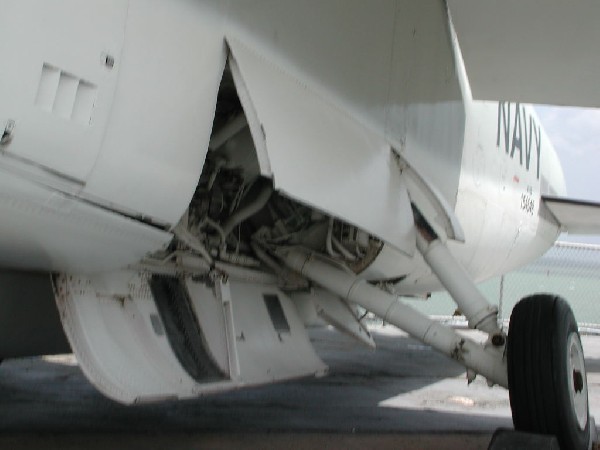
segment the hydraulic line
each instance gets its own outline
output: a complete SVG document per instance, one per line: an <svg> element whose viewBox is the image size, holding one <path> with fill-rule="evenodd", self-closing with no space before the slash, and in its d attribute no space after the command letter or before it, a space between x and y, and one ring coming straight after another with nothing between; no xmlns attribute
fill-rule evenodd
<svg viewBox="0 0 600 450"><path fill-rule="evenodd" d="M273 188L270 180L266 181L256 196L247 204L238 209L235 213L230 216L227 221L223 224L222 228L224 236L228 236L236 226L262 209L267 203L273 192Z"/></svg>
<svg viewBox="0 0 600 450"><path fill-rule="evenodd" d="M297 248L279 250L278 255L288 267L300 273L305 277L346 300L357 304L403 330L415 338L456 360L468 368L486 377L490 382L498 384L504 387L508 387L506 362L503 357L503 349L489 345L484 346L458 334L453 330L433 320L401 302L397 296L384 291L316 256Z"/></svg>
<svg viewBox="0 0 600 450"><path fill-rule="evenodd" d="M486 300L465 270L439 238L427 239L427 234L417 233L417 248L432 270L457 304L460 310L468 320L470 327L494 335L502 334L497 322L498 309Z"/></svg>

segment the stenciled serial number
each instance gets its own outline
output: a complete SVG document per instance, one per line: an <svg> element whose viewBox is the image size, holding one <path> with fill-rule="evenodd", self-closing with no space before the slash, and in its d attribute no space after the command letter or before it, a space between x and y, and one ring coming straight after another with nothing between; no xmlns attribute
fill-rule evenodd
<svg viewBox="0 0 600 450"><path fill-rule="evenodd" d="M535 204L535 200L531 196L526 194L522 194L521 197L521 209L530 215L534 216Z"/></svg>

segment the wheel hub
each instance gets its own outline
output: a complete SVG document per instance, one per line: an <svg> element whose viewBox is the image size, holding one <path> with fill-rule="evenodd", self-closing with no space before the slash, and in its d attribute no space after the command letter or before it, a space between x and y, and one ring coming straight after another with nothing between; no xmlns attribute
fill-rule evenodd
<svg viewBox="0 0 600 450"><path fill-rule="evenodd" d="M567 358L569 381L569 389L571 405L576 416L579 428L583 430L587 424L588 416L588 393L586 380L586 376L583 351L579 337L576 333L571 333L569 337L567 349L568 349Z"/></svg>

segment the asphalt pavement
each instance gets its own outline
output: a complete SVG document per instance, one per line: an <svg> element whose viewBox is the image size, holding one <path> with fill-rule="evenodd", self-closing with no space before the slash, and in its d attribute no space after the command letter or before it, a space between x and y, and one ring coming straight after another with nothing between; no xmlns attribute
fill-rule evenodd
<svg viewBox="0 0 600 450"><path fill-rule="evenodd" d="M468 386L462 367L388 325L372 330L378 349L374 351L359 346L351 339L331 329L311 330L310 334L318 353L330 367L329 375L321 378L306 378L273 385L214 395L195 400L131 406L122 406L103 397L84 377L72 355L8 360L0 364L0 448L145 448L287 448L400 448L423 449L436 448L485 449L496 428L512 428L508 391L498 387L490 388L480 378ZM584 336L592 414L600 418L600 337Z"/></svg>

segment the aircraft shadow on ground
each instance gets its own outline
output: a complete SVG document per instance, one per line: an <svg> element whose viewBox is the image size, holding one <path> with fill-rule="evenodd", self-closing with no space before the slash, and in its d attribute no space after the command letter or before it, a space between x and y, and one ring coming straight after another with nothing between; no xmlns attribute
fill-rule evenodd
<svg viewBox="0 0 600 450"><path fill-rule="evenodd" d="M129 406L120 405L105 398L87 381L78 367L52 363L39 358L7 361L0 367L0 431L3 435L24 432L78 433L99 432L299 432L411 432L441 430L488 432L498 427L510 427L510 418L449 413L431 410L379 407L380 402L395 396L420 389L445 378L459 376L465 369L426 346L406 337L376 333L377 352L358 346L351 339L332 330L322 329L309 332L318 353L330 367L330 375L320 378L308 378L210 396L196 400Z"/></svg>
<svg viewBox="0 0 600 450"><path fill-rule="evenodd" d="M600 373L600 359L596 358L586 358L585 363L586 367L586 371L589 373Z"/></svg>

